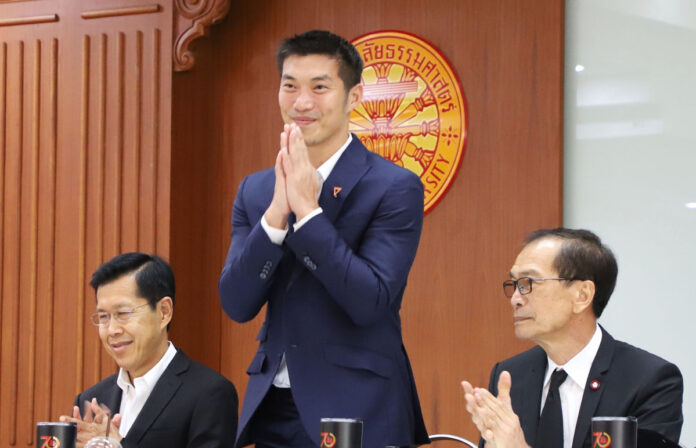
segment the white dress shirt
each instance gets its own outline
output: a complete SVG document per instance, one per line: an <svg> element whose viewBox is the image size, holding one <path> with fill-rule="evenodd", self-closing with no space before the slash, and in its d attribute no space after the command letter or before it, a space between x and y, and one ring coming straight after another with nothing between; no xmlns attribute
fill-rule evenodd
<svg viewBox="0 0 696 448"><path fill-rule="evenodd" d="M317 169L318 187L317 200L320 196L324 181L328 178L336 164L352 140L352 136L349 132L346 142L328 159ZM284 229L279 229L271 227L267 222L264 215L261 219L261 225L271 241L278 246L282 244L288 232L288 226ZM290 380L284 353L280 365L273 381L273 385L279 388L290 388ZM320 206L308 214L301 220L293 224L293 230L297 231L306 223L311 219L324 211Z"/></svg>
<svg viewBox="0 0 696 448"><path fill-rule="evenodd" d="M119 434L123 437L125 437L136 419L159 379L178 352L171 342L168 342L168 348L164 355L157 364L150 369L146 374L141 377L134 379L132 383L127 372L121 368L117 379L117 384L122 390L122 395L120 407L121 421L119 429Z"/></svg>
<svg viewBox="0 0 696 448"><path fill-rule="evenodd" d="M601 330L597 324L594 334L586 346L564 365L558 365L547 357L547 365L541 399L541 413L543 409L550 386L551 374L558 369L563 369L569 375L559 388L563 421L563 448L572 448L573 439L583 395L592 364L600 346L602 335Z"/></svg>

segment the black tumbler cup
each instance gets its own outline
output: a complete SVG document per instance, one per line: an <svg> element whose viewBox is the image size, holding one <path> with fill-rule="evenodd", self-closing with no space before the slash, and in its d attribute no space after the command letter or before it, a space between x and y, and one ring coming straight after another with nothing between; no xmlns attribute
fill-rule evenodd
<svg viewBox="0 0 696 448"><path fill-rule="evenodd" d="M361 419L347 418L322 418L320 427L321 437L321 448L362 448L362 437L363 423Z"/></svg>
<svg viewBox="0 0 696 448"><path fill-rule="evenodd" d="M592 417L592 448L637 448L637 419L634 417Z"/></svg>
<svg viewBox="0 0 696 448"><path fill-rule="evenodd" d="M75 448L76 444L77 428L76 423L52 422L38 422L36 432L37 448Z"/></svg>

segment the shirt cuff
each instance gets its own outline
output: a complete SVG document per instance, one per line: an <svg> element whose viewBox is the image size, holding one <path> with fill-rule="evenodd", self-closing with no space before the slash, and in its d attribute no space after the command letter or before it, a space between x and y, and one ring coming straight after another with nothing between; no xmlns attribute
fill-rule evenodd
<svg viewBox="0 0 696 448"><path fill-rule="evenodd" d="M261 225L262 227L273 244L278 245L282 245L288 231L287 224L285 229L278 229L270 226L267 222L264 215L261 219Z"/></svg>
<svg viewBox="0 0 696 448"><path fill-rule="evenodd" d="M293 227L294 231L297 231L305 224L311 219L317 215L323 212L323 210L320 206L306 215L304 218L297 222L293 224Z"/></svg>

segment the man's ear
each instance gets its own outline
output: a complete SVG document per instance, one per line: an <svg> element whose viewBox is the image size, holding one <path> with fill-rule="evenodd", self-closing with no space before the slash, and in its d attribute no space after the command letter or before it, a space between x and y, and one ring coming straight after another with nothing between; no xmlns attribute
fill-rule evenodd
<svg viewBox="0 0 696 448"><path fill-rule="evenodd" d="M363 87L361 83L359 83L352 87L348 92L346 104L347 108L347 112L351 112L354 109L361 103L363 96Z"/></svg>
<svg viewBox="0 0 696 448"><path fill-rule="evenodd" d="M173 302L170 297L166 296L159 300L157 304L158 311L160 315L161 323L160 322L161 328L166 328L171 321L173 317Z"/></svg>
<svg viewBox="0 0 696 448"><path fill-rule="evenodd" d="M574 311L578 314L584 311L589 307L591 309L595 293L595 285L593 281L589 280L579 281L578 289L574 304Z"/></svg>

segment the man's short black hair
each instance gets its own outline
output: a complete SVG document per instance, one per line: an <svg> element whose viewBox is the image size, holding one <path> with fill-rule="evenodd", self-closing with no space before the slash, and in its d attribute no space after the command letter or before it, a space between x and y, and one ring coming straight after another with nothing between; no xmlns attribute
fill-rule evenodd
<svg viewBox="0 0 696 448"><path fill-rule="evenodd" d="M277 66L280 74L282 75L283 65L286 59L290 56L296 55L303 56L319 54L328 56L337 60L339 67L339 75L347 92L354 86L360 83L363 66L363 62L356 48L345 39L328 31L318 30L313 30L285 39L281 44L276 52Z"/></svg>
<svg viewBox="0 0 696 448"><path fill-rule="evenodd" d="M173 271L166 261L157 256L138 252L131 252L118 255L103 264L93 273L90 284L96 292L99 287L109 283L127 274L136 272L135 278L138 297L147 299L151 308L155 310L157 302L165 297L170 297L173 305L175 298L175 283Z"/></svg>
<svg viewBox="0 0 696 448"><path fill-rule="evenodd" d="M546 238L557 238L562 240L562 246L555 259L553 265L560 277L576 280L592 280L595 285L595 294L593 302L593 312L598 319L604 310L615 287L618 270L617 262L613 253L601 240L598 236L591 231L580 229L557 228L536 230L524 240L527 245L535 241Z"/></svg>

